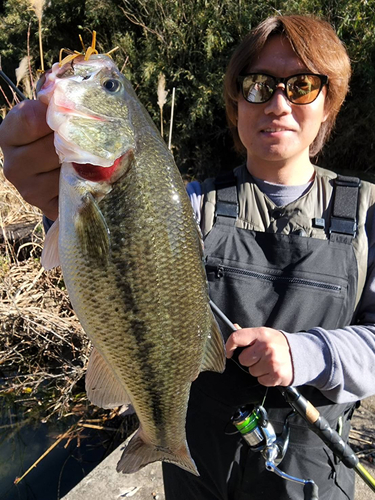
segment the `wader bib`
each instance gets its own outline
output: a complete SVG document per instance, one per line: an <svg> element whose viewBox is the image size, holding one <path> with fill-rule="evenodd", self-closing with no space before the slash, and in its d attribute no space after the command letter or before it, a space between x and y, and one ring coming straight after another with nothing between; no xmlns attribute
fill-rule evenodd
<svg viewBox="0 0 375 500"><path fill-rule="evenodd" d="M357 179L343 178L337 182L327 213L318 215L311 224L321 227L327 236L323 238L308 237L304 229L297 229L287 234L239 228L235 225L239 214L236 180L233 174L216 180L215 222L204 241L207 274L211 299L230 319L244 327L268 326L291 333L305 331L317 326L327 329L341 328L352 323L356 304L358 273L352 242L356 232L357 204L359 183ZM299 484L284 480L265 469L263 455L252 451L230 422L235 411L242 405L262 402L266 389L233 361L228 360L224 375L204 371L192 385L187 422L187 438L192 456L201 475L198 478L170 464L163 464L167 500L297 500L303 499L303 487ZM279 467L287 473L303 479L312 479L318 484L320 500L354 499L354 473L338 462L332 453L299 416L290 418L290 441L287 453ZM305 386L299 388L302 394L314 404L335 429L339 421L344 423L342 434L344 440L348 436L353 405L340 405L332 403L317 389ZM269 389L264 404L276 432L280 434L286 417L291 410L277 389ZM281 224L288 210L288 206L274 208L271 219ZM232 332L218 319L225 341Z"/></svg>

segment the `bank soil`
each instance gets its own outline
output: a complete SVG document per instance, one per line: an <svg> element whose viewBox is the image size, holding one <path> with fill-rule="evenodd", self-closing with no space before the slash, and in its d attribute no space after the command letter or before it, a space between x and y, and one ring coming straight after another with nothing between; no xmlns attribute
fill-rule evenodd
<svg viewBox="0 0 375 500"><path fill-rule="evenodd" d="M362 401L360 406L355 413L352 422L352 429L350 435L350 444L357 454L360 459L361 464L365 467L372 476L375 477L375 395ZM369 500L375 497L375 493L366 485L362 479L356 476L356 491L355 500Z"/></svg>

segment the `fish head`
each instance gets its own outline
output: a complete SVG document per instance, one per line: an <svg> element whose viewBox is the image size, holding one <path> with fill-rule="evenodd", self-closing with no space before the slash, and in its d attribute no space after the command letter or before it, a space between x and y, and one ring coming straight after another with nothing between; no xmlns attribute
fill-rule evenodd
<svg viewBox="0 0 375 500"><path fill-rule="evenodd" d="M38 93L38 99L48 104L47 117L47 123L55 132L55 146L61 162L71 162L77 164L91 164L100 167L112 167L118 159L136 148L135 128L133 123L138 101L130 82L120 73L112 59L104 55L93 55L86 61L82 55L61 67L57 62L45 76Z"/></svg>

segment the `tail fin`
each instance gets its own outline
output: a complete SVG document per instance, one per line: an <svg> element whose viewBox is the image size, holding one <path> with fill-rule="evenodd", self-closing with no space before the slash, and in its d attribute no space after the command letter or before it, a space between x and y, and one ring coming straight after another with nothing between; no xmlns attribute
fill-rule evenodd
<svg viewBox="0 0 375 500"><path fill-rule="evenodd" d="M139 428L127 444L120 460L117 465L117 472L130 473L136 472L150 463L157 461L163 461L172 463L190 472L195 475L199 476L199 474L195 464L191 456L186 443L176 452L174 452L166 448L159 447L145 442L142 438L142 432Z"/></svg>

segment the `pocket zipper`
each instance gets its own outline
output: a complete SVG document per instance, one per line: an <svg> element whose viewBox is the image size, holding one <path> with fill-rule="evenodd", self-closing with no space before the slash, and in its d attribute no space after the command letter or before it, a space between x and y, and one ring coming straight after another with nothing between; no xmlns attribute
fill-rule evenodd
<svg viewBox="0 0 375 500"><path fill-rule="evenodd" d="M227 266L218 266L216 269L216 274L218 278L222 278L226 274L235 274L239 275L246 276L271 282L275 282L291 284L299 284L309 286L316 288L323 289L335 292L340 292L342 288L340 285L336 285L318 281L301 278L282 276L263 273L241 269Z"/></svg>

